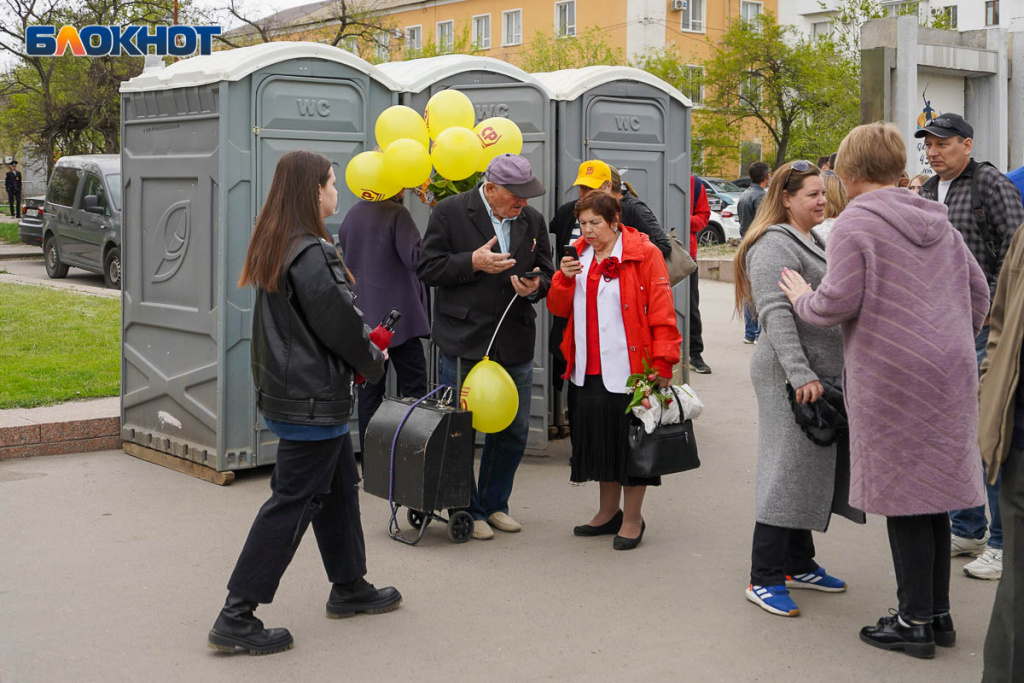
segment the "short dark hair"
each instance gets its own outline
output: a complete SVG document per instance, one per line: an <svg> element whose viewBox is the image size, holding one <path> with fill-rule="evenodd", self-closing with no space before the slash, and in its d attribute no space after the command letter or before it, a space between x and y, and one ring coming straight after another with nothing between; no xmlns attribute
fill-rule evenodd
<svg viewBox="0 0 1024 683"><path fill-rule="evenodd" d="M592 192L576 202L574 214L577 219L583 211L589 210L602 217L611 225L617 223L621 215L621 206L619 200L611 195L603 192Z"/></svg>
<svg viewBox="0 0 1024 683"><path fill-rule="evenodd" d="M748 170L748 174L752 182L759 185L767 178L770 172L770 166L765 162L760 161L752 163Z"/></svg>
<svg viewBox="0 0 1024 683"><path fill-rule="evenodd" d="M824 164L828 163L830 159L829 155L823 155L818 158L816 165L820 168L824 166Z"/></svg>
<svg viewBox="0 0 1024 683"><path fill-rule="evenodd" d="M829 158L829 164L830 168L834 170L835 168L836 163L837 159L837 151L836 153L832 153Z"/></svg>

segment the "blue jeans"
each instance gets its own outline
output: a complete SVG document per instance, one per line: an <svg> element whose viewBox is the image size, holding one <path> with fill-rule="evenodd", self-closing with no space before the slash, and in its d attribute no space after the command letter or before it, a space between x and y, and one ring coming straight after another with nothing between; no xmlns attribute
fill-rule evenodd
<svg viewBox="0 0 1024 683"><path fill-rule="evenodd" d="M761 327L755 312L748 304L744 304L743 310L745 326L745 338L749 340L757 340L761 332Z"/></svg>
<svg viewBox="0 0 1024 683"><path fill-rule="evenodd" d="M473 482L469 511L475 520L485 520L492 514L498 512L508 513L508 503L512 490L516 471L525 451L529 430L530 403L533 378L533 362L511 366L501 364L513 380L518 390L519 406L511 425L501 432L485 436L478 481ZM462 358L460 374L457 369L459 359L441 352L439 356L439 383L458 388L477 361ZM461 375L456 382L457 373Z"/></svg>
<svg viewBox="0 0 1024 683"><path fill-rule="evenodd" d="M986 530L986 521L985 506L980 506L973 508L951 512L950 516L952 524L951 530L954 535L967 538L979 539L983 538ZM988 545L993 548L1001 549L1003 545L1002 523L999 506L999 496L1001 477L1001 473L995 485L989 485L986 481L986 491L992 518ZM979 368L986 355L986 350L989 334L989 326L984 326L976 339L976 350Z"/></svg>

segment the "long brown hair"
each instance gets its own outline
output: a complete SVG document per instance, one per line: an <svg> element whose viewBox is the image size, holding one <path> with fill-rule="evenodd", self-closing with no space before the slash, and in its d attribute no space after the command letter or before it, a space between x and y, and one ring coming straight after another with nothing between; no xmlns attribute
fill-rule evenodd
<svg viewBox="0 0 1024 683"><path fill-rule="evenodd" d="M319 188L325 186L329 179L332 167L328 158L315 152L298 150L285 153L277 163L271 185L262 209L258 215L237 287L251 285L272 294L278 290L284 275L284 265L297 240L307 234L333 242L320 215Z"/></svg>
<svg viewBox="0 0 1024 683"><path fill-rule="evenodd" d="M789 211L783 204L783 192L792 195L799 192L807 178L820 175L820 170L816 165L803 161L808 166L807 170L799 171L793 168L794 164L802 164L799 160L782 165L777 169L754 218L746 233L734 258L735 300L736 311L741 311L744 304L752 304L751 286L747 275L745 259L750 249L756 241L762 237L769 227L776 224L789 222Z"/></svg>

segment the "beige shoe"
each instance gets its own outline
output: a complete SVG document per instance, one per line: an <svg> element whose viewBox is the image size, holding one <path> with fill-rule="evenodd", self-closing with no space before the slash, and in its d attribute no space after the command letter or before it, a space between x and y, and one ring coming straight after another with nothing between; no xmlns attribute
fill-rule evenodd
<svg viewBox="0 0 1024 683"><path fill-rule="evenodd" d="M480 520L474 520L472 538L480 540L490 540L495 536L493 531L486 521Z"/></svg>
<svg viewBox="0 0 1024 683"><path fill-rule="evenodd" d="M486 521L489 525L503 532L512 533L518 532L522 530L521 524L516 521L504 512L497 512L490 515Z"/></svg>

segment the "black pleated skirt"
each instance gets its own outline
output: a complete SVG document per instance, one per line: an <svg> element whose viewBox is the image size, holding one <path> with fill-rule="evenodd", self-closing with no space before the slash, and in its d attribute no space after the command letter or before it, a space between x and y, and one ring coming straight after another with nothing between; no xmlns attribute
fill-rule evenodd
<svg viewBox="0 0 1024 683"><path fill-rule="evenodd" d="M631 395L608 392L600 375L587 375L582 388L569 381L568 406L572 447L570 480L577 483L589 481L613 482L628 486L657 486L661 484L661 477L647 478L630 477L625 473L628 454L628 428L631 416L625 412Z"/></svg>

